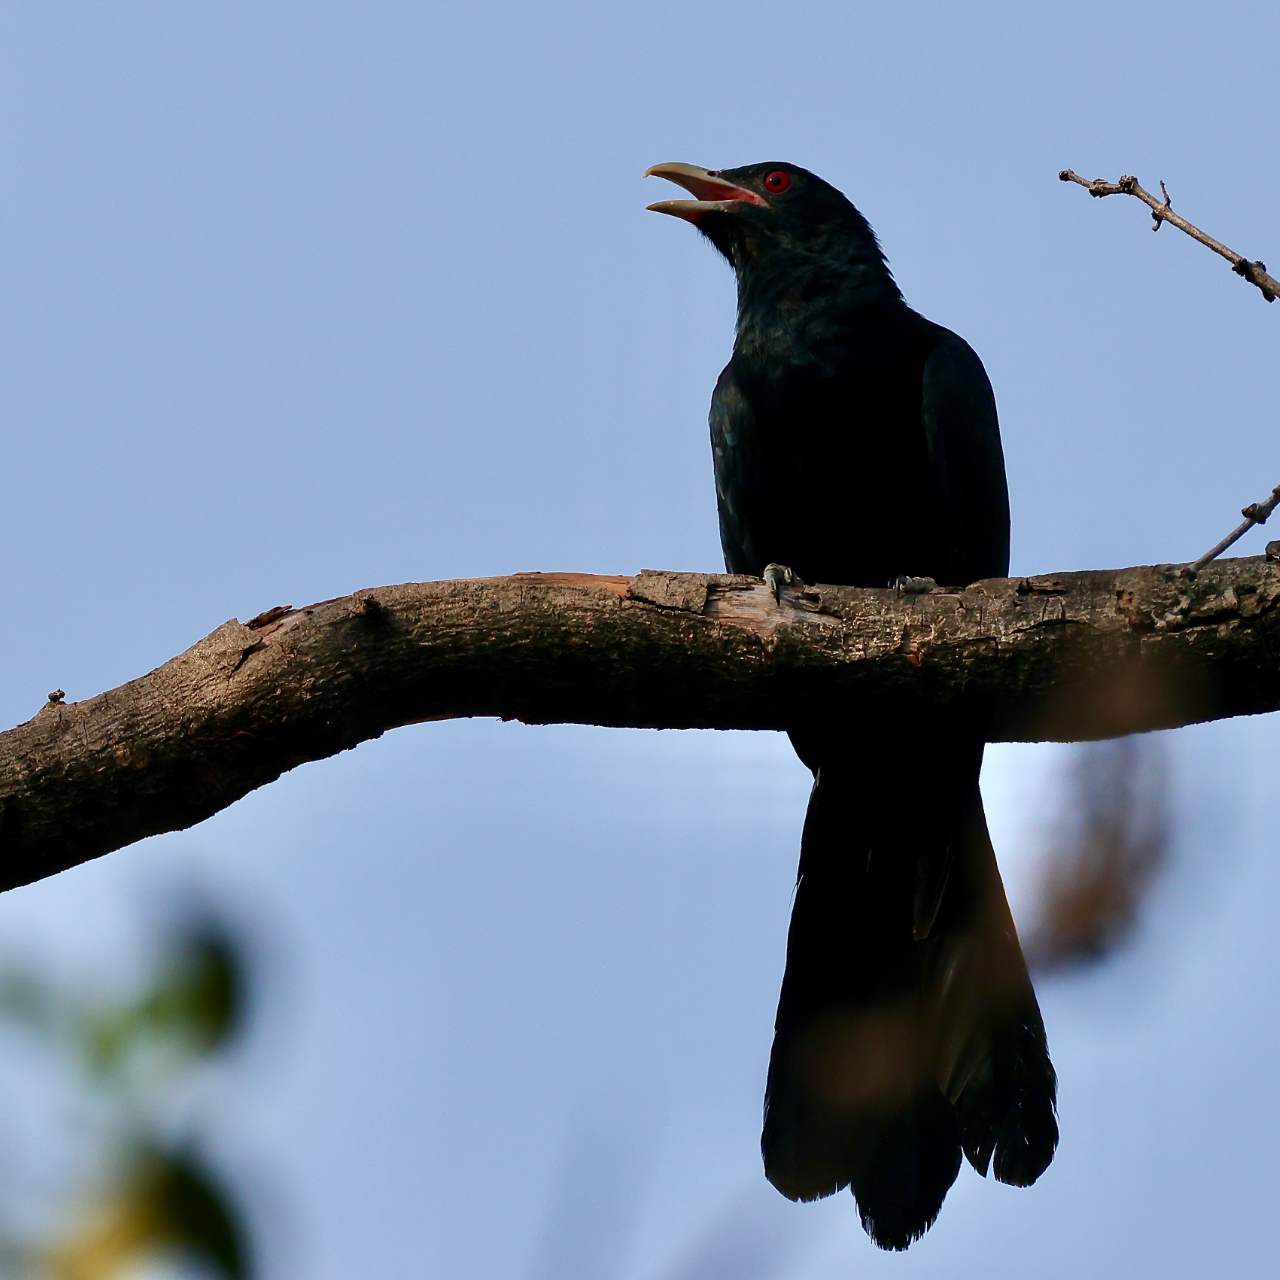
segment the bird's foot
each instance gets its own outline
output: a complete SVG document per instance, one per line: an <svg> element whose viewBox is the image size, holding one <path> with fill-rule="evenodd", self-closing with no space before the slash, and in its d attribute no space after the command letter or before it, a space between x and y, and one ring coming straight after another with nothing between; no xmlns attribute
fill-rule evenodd
<svg viewBox="0 0 1280 1280"><path fill-rule="evenodd" d="M762 576L773 592L775 602L780 604L782 587L787 586L802 588L806 585L800 577L790 567L771 562L765 568Z"/></svg>
<svg viewBox="0 0 1280 1280"><path fill-rule="evenodd" d="M937 589L939 584L932 577L918 577L907 575L898 575L887 585L900 594L910 594L925 593Z"/></svg>

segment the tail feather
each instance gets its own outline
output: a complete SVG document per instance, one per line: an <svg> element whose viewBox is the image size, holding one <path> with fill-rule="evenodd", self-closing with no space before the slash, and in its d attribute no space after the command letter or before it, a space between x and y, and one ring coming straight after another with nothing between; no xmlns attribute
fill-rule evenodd
<svg viewBox="0 0 1280 1280"><path fill-rule="evenodd" d="M920 1092L909 1108L885 1117L867 1136L867 1144L859 1161L860 1170L850 1183L865 1231L881 1249L904 1250L933 1225L960 1167L960 1140L954 1114L941 1093L935 1089Z"/></svg>
<svg viewBox="0 0 1280 1280"><path fill-rule="evenodd" d="M960 820L952 858L951 886L936 920L932 936L921 944L926 984L938 1034L938 1080L960 1119L966 1158L985 1177L993 1158L996 1179L1013 1185L1030 1186L1051 1162L1057 1145L1056 1078L1049 1056L1044 1026L1001 881L975 780Z"/></svg>
<svg viewBox="0 0 1280 1280"><path fill-rule="evenodd" d="M981 744L952 742L902 756L883 745L820 750L798 740L797 747L817 774L806 821L766 1096L762 1146L768 1179L790 1199L811 1200L851 1187L868 1234L883 1248L904 1249L934 1222L964 1154L984 1176L994 1157L996 1178L1026 1186L1047 1166L1056 1144L1055 1083L1039 1012L1003 893L977 791Z"/></svg>

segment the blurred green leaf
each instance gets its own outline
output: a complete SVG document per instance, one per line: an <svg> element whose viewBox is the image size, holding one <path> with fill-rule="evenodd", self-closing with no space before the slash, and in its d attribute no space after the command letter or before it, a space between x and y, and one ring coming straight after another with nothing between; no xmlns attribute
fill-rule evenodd
<svg viewBox="0 0 1280 1280"><path fill-rule="evenodd" d="M244 1006L244 978L241 960L232 942L225 934L210 928L181 939L167 972L143 1004L143 1017L159 1032L167 1032L187 1038L201 1052L210 1052L230 1041L239 1028Z"/></svg>
<svg viewBox="0 0 1280 1280"><path fill-rule="evenodd" d="M109 1193L89 1207L46 1255L45 1273L57 1280L114 1280L148 1259L171 1255L202 1262L230 1280L247 1280L251 1273L246 1232L229 1195L190 1151L170 1152L152 1148L133 1153L124 1163Z"/></svg>
<svg viewBox="0 0 1280 1280"><path fill-rule="evenodd" d="M244 1003L244 968L235 946L227 934L207 924L173 940L157 979L138 1001L82 1013L79 1035L89 1067L98 1076L108 1076L120 1070L135 1052L149 1048L167 1050L170 1055L202 1056L228 1044L240 1027Z"/></svg>
<svg viewBox="0 0 1280 1280"><path fill-rule="evenodd" d="M162 1229L179 1252L189 1252L214 1265L231 1280L241 1280L249 1274L247 1238L233 1202L218 1182L187 1153L169 1158L156 1177L156 1192Z"/></svg>

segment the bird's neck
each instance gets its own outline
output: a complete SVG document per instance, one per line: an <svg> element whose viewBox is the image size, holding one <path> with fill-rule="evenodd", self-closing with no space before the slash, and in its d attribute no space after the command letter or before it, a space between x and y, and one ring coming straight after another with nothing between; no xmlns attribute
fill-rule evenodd
<svg viewBox="0 0 1280 1280"><path fill-rule="evenodd" d="M816 358L821 363L825 347L844 348L848 331L862 323L867 314L902 303L901 294L875 244L840 255L791 255L785 260L772 259L765 269L747 267L738 270L738 309L735 351L770 356L788 363L801 352L806 363Z"/></svg>

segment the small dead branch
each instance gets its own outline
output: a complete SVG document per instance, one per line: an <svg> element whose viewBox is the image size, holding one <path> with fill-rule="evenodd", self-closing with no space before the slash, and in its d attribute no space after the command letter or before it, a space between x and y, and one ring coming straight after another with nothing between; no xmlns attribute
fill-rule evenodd
<svg viewBox="0 0 1280 1280"><path fill-rule="evenodd" d="M1280 282L1268 274L1264 263L1246 258L1210 236L1171 210L1171 201L1163 182L1160 182L1163 200L1146 191L1133 176L1121 176L1118 182L1110 183L1102 179L1086 180L1068 168L1059 172L1060 180L1081 185L1095 198L1118 194L1126 194L1141 200L1151 210L1154 221L1152 229L1158 231L1163 222L1169 223L1226 259L1231 264L1233 271L1258 288L1269 303L1280 295Z"/></svg>
<svg viewBox="0 0 1280 1280"><path fill-rule="evenodd" d="M1186 577L1193 578L1209 563L1221 555L1253 527L1265 524L1269 516L1280 502L1280 485L1272 491L1270 498L1261 503L1252 503L1242 509L1241 513L1245 518L1243 522L1225 538L1183 571ZM1267 558L1272 558L1272 548L1276 543L1267 543Z"/></svg>

